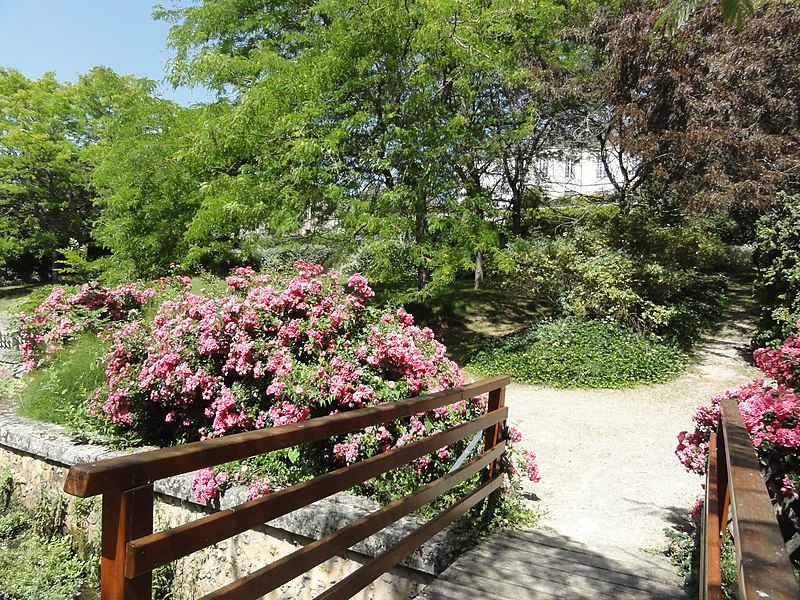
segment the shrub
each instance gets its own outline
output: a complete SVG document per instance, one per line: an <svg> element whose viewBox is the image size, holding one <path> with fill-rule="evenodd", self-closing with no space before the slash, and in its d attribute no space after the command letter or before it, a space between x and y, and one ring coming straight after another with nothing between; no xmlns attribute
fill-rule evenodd
<svg viewBox="0 0 800 600"><path fill-rule="evenodd" d="M791 196L780 192L772 205L771 210L758 221L753 259L756 270L756 279L754 285L754 295L759 308L756 343L762 345L777 344L793 331L795 322L800 315L800 195Z"/></svg>
<svg viewBox="0 0 800 600"><path fill-rule="evenodd" d="M111 340L105 362L105 381L93 397L90 410L148 443L171 444L279 425L396 400L462 384L458 366L445 356L445 349L429 329L416 326L411 316L402 309L381 312L365 306L373 291L359 273L342 285L337 275L313 263L299 262L293 274L259 274L248 268L237 269L221 293L192 294L188 280L184 289L149 294L168 298L155 309L145 307L96 330ZM193 486L197 499L209 500L234 483L248 484L252 496L405 444L468 419L486 409L481 397L317 444L275 452L246 461L197 472ZM425 482L444 474L466 444L462 443L443 448L364 486L373 495L405 493ZM31 335L31 356L40 356L41 347L71 336L56 336L46 327L60 327L59 314L66 314L77 302L61 302L64 292L55 292L35 314L43 314L37 335ZM526 454L520 465L533 480L538 478L534 456ZM84 332L95 315L82 310L85 322L73 317L71 327Z"/></svg>
<svg viewBox="0 0 800 600"><path fill-rule="evenodd" d="M516 333L494 340L475 353L466 368L485 375L505 373L518 381L528 383L542 383L559 387L600 387L615 388L632 386L640 383L664 381L678 373L686 364L688 358L681 351L608 323L566 318L552 321L546 321Z"/></svg>
<svg viewBox="0 0 800 600"><path fill-rule="evenodd" d="M625 244L619 239L613 245L604 232L580 228L552 239L515 240L509 244L506 254L513 270L512 284L518 291L550 304L555 315L608 320L643 334L654 334L669 342L685 347L691 346L704 328L720 317L725 304L726 279L723 275L707 273L701 270L682 268L673 252L661 262L649 254L636 254L624 248Z"/></svg>
<svg viewBox="0 0 800 600"><path fill-rule="evenodd" d="M58 286L51 288L48 297L31 312L23 312L18 315L18 324L21 340L22 362L28 372L42 363L49 361L56 352L63 347L64 343L84 331L100 332L108 322L130 319L155 292L150 288L143 288L136 284L123 285L112 289L104 289L93 283L87 283L74 293L68 293L67 289Z"/></svg>

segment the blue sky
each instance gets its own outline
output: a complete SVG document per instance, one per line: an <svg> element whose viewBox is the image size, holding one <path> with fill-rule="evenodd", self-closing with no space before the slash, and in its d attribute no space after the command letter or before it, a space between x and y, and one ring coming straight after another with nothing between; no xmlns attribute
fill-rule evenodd
<svg viewBox="0 0 800 600"><path fill-rule="evenodd" d="M38 78L47 71L55 71L59 81L72 81L95 65L106 65L119 74L132 74L161 82L165 74L165 64L172 54L165 46L169 24L151 19L152 3L148 0L0 0L0 66L17 69L29 78ZM173 90L169 84L161 83L160 90L164 96L185 105L210 99L208 93L200 89ZM163 0L164 5L170 5L169 0Z"/></svg>

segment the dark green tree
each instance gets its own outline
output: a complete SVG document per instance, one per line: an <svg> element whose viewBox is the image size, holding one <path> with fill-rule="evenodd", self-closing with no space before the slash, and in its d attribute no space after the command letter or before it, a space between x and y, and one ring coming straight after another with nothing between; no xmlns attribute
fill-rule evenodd
<svg viewBox="0 0 800 600"><path fill-rule="evenodd" d="M756 278L754 286L754 296L759 309L757 343L763 345L782 342L787 336L796 332L797 322L800 317L800 196L779 193L770 210L758 221L756 245L753 258L756 269Z"/></svg>
<svg viewBox="0 0 800 600"><path fill-rule="evenodd" d="M30 80L15 70L0 68L0 268L10 278L49 280L59 248L66 246L72 241L83 244L89 240L92 219L95 215L89 183L89 168L82 154L88 135L87 125L76 99L76 87L71 84L60 84L50 72L38 80Z"/></svg>

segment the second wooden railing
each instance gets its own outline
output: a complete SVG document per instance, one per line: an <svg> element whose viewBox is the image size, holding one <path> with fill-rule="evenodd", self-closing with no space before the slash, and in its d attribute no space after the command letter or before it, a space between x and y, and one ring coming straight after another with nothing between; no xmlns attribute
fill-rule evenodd
<svg viewBox="0 0 800 600"><path fill-rule="evenodd" d="M444 476L354 522L207 595L204 599L250 599L264 595L397 521L483 471L480 483L428 522L317 597L322 600L349 599L461 515L501 487L500 459L505 449L504 426L509 411L503 404L508 377L494 377L472 384L424 396L291 424L75 466L68 473L64 491L78 497L102 496L101 600L139 600L151 598L152 570L348 488L483 431L483 451ZM488 392L488 409L484 415L425 438L256 499L166 531L153 533L154 481L208 467L359 430L460 402Z"/></svg>
<svg viewBox="0 0 800 600"><path fill-rule="evenodd" d="M700 599L720 600L722 596L721 550L728 528L728 515L730 511L736 555L736 567L740 600L785 599L800 599L800 591L761 472L751 439L744 425L736 400L732 398L724 398L721 402L721 413L716 433L712 433L709 442L709 453L701 546Z"/></svg>

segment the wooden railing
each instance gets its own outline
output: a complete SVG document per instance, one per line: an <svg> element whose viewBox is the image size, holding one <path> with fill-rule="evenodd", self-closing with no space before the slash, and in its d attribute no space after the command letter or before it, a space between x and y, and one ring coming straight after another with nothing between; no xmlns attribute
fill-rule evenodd
<svg viewBox="0 0 800 600"><path fill-rule="evenodd" d="M480 484L394 546L383 552L317 597L326 600L350 598L502 485L501 457L505 449L504 426L509 411L504 405L504 391L510 379L500 376L429 395L276 427L136 454L72 467L65 482L65 492L79 497L102 496L101 600L138 600L151 598L152 570L414 460L460 440L483 431L483 451L448 474L358 520L207 595L204 599L252 599L272 591L426 504L483 471ZM488 408L486 414L436 434L245 503L163 532L153 533L153 482L164 478L305 443L326 439L466 400L488 392Z"/></svg>
<svg viewBox="0 0 800 600"><path fill-rule="evenodd" d="M700 599L717 600L722 598L720 550L728 528L728 513L730 509L734 543L736 547L736 566L740 599L799 599L800 592L761 472L750 437L744 425L735 399L725 397L721 402L721 415L716 434L712 433L709 443L709 454L701 547Z"/></svg>

